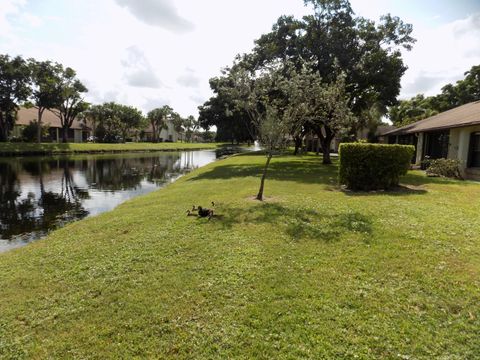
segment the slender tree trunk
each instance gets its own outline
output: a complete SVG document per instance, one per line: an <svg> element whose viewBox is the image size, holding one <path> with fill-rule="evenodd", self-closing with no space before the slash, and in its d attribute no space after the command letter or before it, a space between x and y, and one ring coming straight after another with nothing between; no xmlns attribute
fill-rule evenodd
<svg viewBox="0 0 480 360"><path fill-rule="evenodd" d="M41 143L42 139L42 117L44 109L40 107L38 109L37 129L37 143Z"/></svg>
<svg viewBox="0 0 480 360"><path fill-rule="evenodd" d="M3 112L0 112L0 142L2 142L7 141L8 135L8 121L7 116L3 117Z"/></svg>
<svg viewBox="0 0 480 360"><path fill-rule="evenodd" d="M260 188L258 193L256 199L261 201L263 200L264 184L266 177L267 172L272 156L273 155L269 152L267 156L267 160L265 165L261 180Z"/></svg>

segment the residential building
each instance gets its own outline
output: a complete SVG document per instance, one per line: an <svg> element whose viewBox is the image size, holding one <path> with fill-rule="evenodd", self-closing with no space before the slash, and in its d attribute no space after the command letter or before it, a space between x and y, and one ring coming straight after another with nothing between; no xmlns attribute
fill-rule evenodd
<svg viewBox="0 0 480 360"><path fill-rule="evenodd" d="M425 158L435 159L440 158L458 159L461 165L460 168L463 176L469 178L480 178L480 101L476 101L455 108L386 133L389 143L410 144L414 145L416 149L415 163L419 166Z"/></svg>
<svg viewBox="0 0 480 360"><path fill-rule="evenodd" d="M43 141L62 142L63 138L63 130L60 119L56 114L49 110L44 110L42 117L42 125L48 127L48 137ZM29 108L21 107L17 113L17 119L11 135L17 137L21 137L22 135L23 128L38 119L38 111L36 107ZM77 143L84 142L90 136L91 130L86 124L76 119L75 118L72 125L68 131L68 141Z"/></svg>

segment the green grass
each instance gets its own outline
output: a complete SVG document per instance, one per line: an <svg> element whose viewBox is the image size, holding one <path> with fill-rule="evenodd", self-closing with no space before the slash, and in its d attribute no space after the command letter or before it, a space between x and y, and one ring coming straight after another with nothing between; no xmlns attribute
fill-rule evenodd
<svg viewBox="0 0 480 360"><path fill-rule="evenodd" d="M312 358L471 359L480 355L480 184L427 178L421 172L412 172L401 180L406 188L394 192L358 193L341 191L336 185L336 165L323 166L316 156L274 158L266 185L267 201L260 203L251 199L258 189L259 177L265 157L248 153L208 165L162 190L127 202L111 212L72 224L29 246L0 255L0 357L9 358L205 358L280 359ZM211 200L216 200L218 216L210 221L185 216L185 210L193 204L208 205Z"/></svg>
<svg viewBox="0 0 480 360"><path fill-rule="evenodd" d="M10 156L40 154L42 155L61 154L84 153L119 152L138 151L166 151L185 150L208 149L213 149L220 145L217 143L178 143L126 143L114 144L92 143L43 143L39 144L35 143L0 143L0 156Z"/></svg>

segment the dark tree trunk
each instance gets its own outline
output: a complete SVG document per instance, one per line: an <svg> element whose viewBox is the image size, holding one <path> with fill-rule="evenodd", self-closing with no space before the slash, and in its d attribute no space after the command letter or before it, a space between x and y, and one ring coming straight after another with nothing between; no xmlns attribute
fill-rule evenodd
<svg viewBox="0 0 480 360"><path fill-rule="evenodd" d="M272 155L273 154L269 153L268 152L267 159L262 176L261 181L260 188L258 193L256 199L261 201L263 200L264 184L266 177L267 172L270 161L271 161Z"/></svg>
<svg viewBox="0 0 480 360"><path fill-rule="evenodd" d="M0 112L0 142L4 142L7 141L9 129L8 128L8 121L7 116L4 117L2 112Z"/></svg>
<svg viewBox="0 0 480 360"><path fill-rule="evenodd" d="M44 109L42 108L38 108L38 112L37 127L37 143L41 143L42 139L42 117Z"/></svg>
<svg viewBox="0 0 480 360"><path fill-rule="evenodd" d="M302 137L298 136L297 135L294 139L295 143L294 155L297 155L302 146Z"/></svg>
<svg viewBox="0 0 480 360"><path fill-rule="evenodd" d="M68 141L68 133L69 127L66 125L64 125L63 128L62 141L63 143L67 143Z"/></svg>
<svg viewBox="0 0 480 360"><path fill-rule="evenodd" d="M331 163L330 151L331 139L329 140L325 139L322 143L322 147L323 159L322 163L325 164L331 164L332 162Z"/></svg>

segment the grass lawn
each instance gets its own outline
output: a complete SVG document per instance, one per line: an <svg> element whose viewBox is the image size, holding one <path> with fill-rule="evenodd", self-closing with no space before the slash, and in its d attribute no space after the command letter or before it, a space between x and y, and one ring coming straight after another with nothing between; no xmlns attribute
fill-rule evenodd
<svg viewBox="0 0 480 360"><path fill-rule="evenodd" d="M92 143L43 143L39 144L35 143L0 143L0 156L12 156L19 155L40 154L44 155L57 154L111 152L146 151L165 151L184 150L207 149L213 149L220 145L217 143L168 143L126 143L114 144Z"/></svg>
<svg viewBox="0 0 480 360"><path fill-rule="evenodd" d="M111 212L72 224L29 246L0 255L0 358L146 358L242 358L287 359L306 358L473 359L480 355L480 183L425 178L421 172L412 172L401 180L408 188L395 192L361 193L341 192L336 185L336 165L324 166L316 156L273 158L265 191L267 201L260 203L251 199L258 189L259 177L265 158L257 154L247 154L216 162L190 174L164 189L127 202ZM185 211L194 204L207 205L215 199L219 216L209 221L185 216Z"/></svg>

